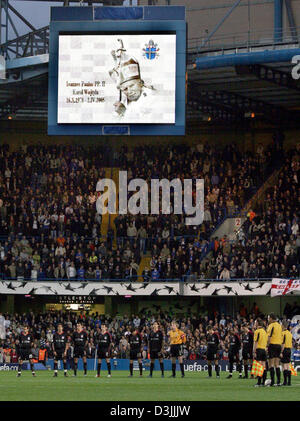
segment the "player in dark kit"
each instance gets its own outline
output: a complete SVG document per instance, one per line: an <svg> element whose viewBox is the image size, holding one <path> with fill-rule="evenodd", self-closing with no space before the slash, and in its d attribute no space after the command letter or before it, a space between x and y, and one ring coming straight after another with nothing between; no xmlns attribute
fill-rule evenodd
<svg viewBox="0 0 300 421"><path fill-rule="evenodd" d="M135 327L129 337L130 355L130 373L129 377L133 377L133 362L134 360L138 360L140 373L140 376L142 376L142 370L143 372L142 363L142 343L143 343L141 334L139 332Z"/></svg>
<svg viewBox="0 0 300 421"><path fill-rule="evenodd" d="M72 341L74 345L74 376L78 375L77 374L78 361L78 357L83 359L84 370L84 374L86 377L87 373L87 359L86 354L87 338L87 334L82 328L82 327L81 323L77 323L77 327L75 332L73 333L72 337Z"/></svg>
<svg viewBox="0 0 300 421"><path fill-rule="evenodd" d="M17 377L21 377L21 371L22 365L24 360L29 360L32 373L32 374L35 378L36 375L34 370L34 366L32 357L31 353L31 349L33 345L33 337L29 332L29 330L27 326L25 326L23 331L18 337L17 351L18 359L18 372Z"/></svg>
<svg viewBox="0 0 300 421"><path fill-rule="evenodd" d="M68 376L67 371L66 363L67 355L67 336L63 331L63 327L61 323L60 325L59 323L57 332L54 334L53 339L52 347L54 356L54 373L53 377L57 377L58 375L58 361L63 361L64 375L66 377Z"/></svg>
<svg viewBox="0 0 300 421"><path fill-rule="evenodd" d="M208 378L212 377L212 363L213 361L215 365L216 377L220 379L220 370L218 358L218 354L219 338L217 334L214 330L212 326L210 326L209 328L208 326L206 341L207 339L207 349L206 356L208 364Z"/></svg>
<svg viewBox="0 0 300 421"><path fill-rule="evenodd" d="M253 334L250 330L247 324L245 322L242 327L242 336L241 340L242 344L242 356L244 367L244 374L243 378L246 379L248 378L248 374L249 364L250 362L250 365L253 359ZM252 374L250 378L253 378Z"/></svg>
<svg viewBox="0 0 300 421"><path fill-rule="evenodd" d="M106 359L108 372L108 376L110 379L111 375L111 347L112 341L111 336L107 329L107 325L103 324L101 326L101 331L98 335L96 341L97 339L98 344L97 349L98 358L97 373L96 377L100 378L100 373L101 369L102 359Z"/></svg>
<svg viewBox="0 0 300 421"><path fill-rule="evenodd" d="M238 335L238 330L236 328L229 330L228 347L229 369L229 374L226 379L228 379L232 378L233 364L236 363L236 367L239 372L239 378L242 378L242 364L240 363L239 352L241 345L240 339Z"/></svg>
<svg viewBox="0 0 300 421"><path fill-rule="evenodd" d="M150 373L149 377L152 377L153 371L154 369L155 359L159 360L161 372L161 376L164 377L163 351L164 343L163 335L161 331L159 329L158 323L154 321L152 329L149 335L148 342L148 349L150 353L150 357L151 361L150 366Z"/></svg>

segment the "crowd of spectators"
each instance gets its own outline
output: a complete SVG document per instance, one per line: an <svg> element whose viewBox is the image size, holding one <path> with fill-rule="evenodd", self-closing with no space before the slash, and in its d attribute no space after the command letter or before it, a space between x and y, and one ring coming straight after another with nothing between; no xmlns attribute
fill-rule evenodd
<svg viewBox="0 0 300 421"><path fill-rule="evenodd" d="M138 216L120 215L115 220L116 230L118 241L122 242L124 237L129 236L132 240L138 240L141 251L150 250L152 258L150 264L143 272L143 280L178 279L184 280L207 279L213 279L218 277L219 273L212 270L212 266L204 268L201 263L206 254L215 247L215 243L210 240L210 236L216 227L223 221L226 216L233 216L237 214L261 184L281 160L278 152L272 143L266 151L260 146L255 154L248 153L241 153L234 144L219 149L208 144L200 144L190 148L185 145L180 145L171 147L138 147L133 150L123 152L120 158L121 168L128 172L128 181L134 178L141 178L147 180L165 178L169 180L177 179L204 179L205 196L204 215L204 223L198 226L194 225L187 226L184 222L184 213L180 215Z"/></svg>
<svg viewBox="0 0 300 421"><path fill-rule="evenodd" d="M117 279L132 279L136 276L140 257L139 247L128 242L116 250L112 250L112 230L109 230L107 238L101 238L101 215L97 214L95 203L97 198L95 189L97 180L105 177L104 167L105 163L104 151L102 147L62 146L27 146L16 152L10 152L8 145L2 145L0 150L0 271L2 279L30 279L34 280L55 279L103 280L112 278Z"/></svg>
<svg viewBox="0 0 300 421"><path fill-rule="evenodd" d="M243 257L235 250L244 246L246 255L253 241L259 244L252 253L264 253L260 242L271 241L275 255L282 245L277 247L268 236L268 225L260 238L251 223L251 234L234 247L224 242L222 253L210 239L211 233L223 220L226 215L235 215L272 171L280 160L274 145L265 150L260 146L255 153L243 153L233 144L221 148L204 143L193 146L182 145L146 146L129 149L124 146L118 151L110 154L118 168L128 171L128 182L133 178L142 178L147 181L157 178L204 179L205 193L204 224L189 226L184 223L185 215L119 215L114 221L114 229L110 227L105 238L101 234L101 215L97 214L95 204L97 197L95 190L97 181L105 176L104 168L107 164L107 151L99 146L60 145L42 146L23 146L19 151L10 151L8 145L0 145L0 275L1 279L36 280L52 279L81 280L136 280L142 254L149 250L152 256L150 267L146 267L143 273L143 281L166 279L207 279L228 277L224 271L229 270L229 277L258 276L256 257L252 257L246 271ZM202 260L211 249L215 255L209 266L202 266ZM296 182L293 177L290 198L298 194ZM288 275L295 273L294 260L290 259L292 263L286 270ZM295 232L295 209L289 216ZM287 184L286 179L279 192L286 197L284 188ZM278 199L277 207L287 205ZM259 272L259 276L267 272L264 268ZM230 248L230 257L223 251ZM271 199L277 198L277 190ZM291 249L296 246L291 240ZM292 240L298 241L293 233Z"/></svg>
<svg viewBox="0 0 300 421"><path fill-rule="evenodd" d="M254 211L250 211L247 219L234 240L226 236L221 239L216 238L214 242L213 256L206 268L204 277L217 278L224 280L240 278L299 278L300 268L300 253L299 208L300 144L297 149L291 150L287 153L284 164L279 172L278 181L266 191L262 202Z"/></svg>
<svg viewBox="0 0 300 421"><path fill-rule="evenodd" d="M105 322L112 337L112 358L129 358L128 336L133 328L138 328L143 338L144 347L143 358L148 358L147 339L153 322L157 321L164 336L164 357L169 358L170 347L167 333L170 329L172 319L177 320L180 329L184 331L188 339L184 347L184 358L190 360L203 358L207 349L206 336L208 326L212 325L219 335L220 339L220 359L227 359L227 338L231 329L236 327L240 333L242 324L247 323L250 329L253 330L254 322L258 316L264 317L255 303L250 311L242 304L234 317L214 311L211 315L204 311L202 315L185 314L177 315L162 311L158 313L145 312L141 314L137 314L112 317L108 316L99 316L97 313L93 314L57 312L51 312L35 315L31 312L27 314L16 314L12 315L4 314L4 320L5 331L0 343L0 362L16 362L16 339L21 332L25 324L29 326L30 330L34 337L34 346L32 352L38 359L39 349L46 349L48 358L53 358L52 347L53 335L59 323L63 324L64 330L70 338L76 327L77 322L81 322L88 335L88 345L86 349L88 358L95 358L96 338L102 323ZM289 316L290 321L294 315L299 315L300 309L296 302L284 311L284 318ZM294 346L296 350L300 349L300 334L294 337ZM71 361L73 350L72 345L68 352L68 357Z"/></svg>

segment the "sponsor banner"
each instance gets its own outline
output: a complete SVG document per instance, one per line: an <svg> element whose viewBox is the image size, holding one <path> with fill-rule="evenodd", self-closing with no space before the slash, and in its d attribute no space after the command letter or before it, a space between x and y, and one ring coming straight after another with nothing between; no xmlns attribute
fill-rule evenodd
<svg viewBox="0 0 300 421"><path fill-rule="evenodd" d="M241 281L219 282L205 282L185 283L183 288L184 292L183 295L188 296L264 296L270 294L271 286L271 282L265 281L249 281L239 280Z"/></svg>
<svg viewBox="0 0 300 421"><path fill-rule="evenodd" d="M185 371L194 372L208 371L208 366L206 360L184 360L184 367ZM111 362L112 371L117 370L129 370L129 359L112 359ZM219 360L220 370L225 372L229 371L229 364L228 360ZM87 359L87 369L92 370L96 369L95 359ZM171 372L172 366L171 360L165 358L164 363L164 369ZM146 359L142 361L143 366L143 370L150 371L150 360ZM83 370L83 366L82 359L79 359L78 364L78 370ZM156 371L160 371L160 367L159 363L156 359L154 369ZM300 371L300 361L298 361L293 364L298 371ZM138 363L137 361L134 361L134 370L139 370ZM106 370L107 368L106 363L103 359L102 364L102 369ZM53 360L49 360L47 364L53 369ZM63 369L62 362L58 362L58 369ZM68 369L72 369L72 364L69 360L68 365ZM180 372L180 367L178 363L176 365L176 370ZM235 364L233 370L236 371Z"/></svg>
<svg viewBox="0 0 300 421"><path fill-rule="evenodd" d="M16 363L0 363L0 371L16 371L18 367L18 364ZM26 369L25 366L25 364L23 364L22 369Z"/></svg>
<svg viewBox="0 0 300 421"><path fill-rule="evenodd" d="M207 360L184 360L184 369L188 372L199 372L208 371ZM129 371L129 359L115 359L111 359L111 367L112 371ZM53 359L48 359L46 367L40 363L33 364L36 371L43 370L54 370L54 363ZM17 371L18 363L0 363L0 371ZM94 359L87 359L87 367L88 371L92 371L96 369L97 365L97 361ZM228 360L220 360L219 362L220 370L225 372L229 371L229 364ZM171 371L172 367L171 359L164 359L164 367L165 371ZM150 360L146 359L142 361L143 366L143 370L147 371L150 370ZM73 370L73 362L69 359L67 362L67 370ZM293 364L296 370L300 372L300 361L295 361ZM83 363L81 357L78 362L78 370L83 370ZM29 363L23 363L22 370L30 370L30 366ZM156 371L160 371L160 366L158 361L156 359L154 369ZM106 361L102 360L102 371L107 369ZM63 370L63 365L62 361L58 361L58 370ZM139 369L137 361L134 361L134 370L138 371ZM176 370L180 372L180 367L178 363L176 365ZM235 364L233 370L236 371Z"/></svg>
<svg viewBox="0 0 300 421"><path fill-rule="evenodd" d="M271 293L271 297L279 296L283 296L287 294L300 294L300 279L291 279L273 278L272 280Z"/></svg>
<svg viewBox="0 0 300 421"><path fill-rule="evenodd" d="M70 282L66 281L62 282L48 281L44 282L24 281L0 281L0 294L42 295L53 295L71 296L75 298L77 296L120 296L129 296L127 295L136 296L142 295L147 296L162 296L179 295L179 283L175 282L171 283L167 282L164 283L156 282L146 284L141 282L134 283L128 282L121 282L117 283L111 282L86 282L74 281Z"/></svg>
<svg viewBox="0 0 300 421"><path fill-rule="evenodd" d="M18 367L18 363L0 363L0 371L16 371ZM34 369L37 370L45 370L47 369L44 365L40 363L36 363L35 365L34 363ZM22 370L30 370L30 364L28 363L23 363L22 366Z"/></svg>
<svg viewBox="0 0 300 421"><path fill-rule="evenodd" d="M68 295L73 303L79 296L81 301L83 297L108 296L174 296L182 295L187 296L265 296L270 294L271 288L271 282L267 281L246 281L242 280L238 280L225 282L218 281L208 282L199 281L186 283L178 282L153 282L149 283L135 282L95 282L63 281L59 282L51 281L40 282L28 281L0 281L0 294L40 295L59 296L63 296L62 300L66 302L70 302L67 297ZM299 282L300 287L300 280L295 282Z"/></svg>

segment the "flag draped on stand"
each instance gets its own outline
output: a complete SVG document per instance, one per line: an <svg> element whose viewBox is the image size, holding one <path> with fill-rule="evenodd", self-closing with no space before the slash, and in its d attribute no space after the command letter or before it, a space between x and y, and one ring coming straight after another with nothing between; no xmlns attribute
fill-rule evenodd
<svg viewBox="0 0 300 421"><path fill-rule="evenodd" d="M291 279L273 278L272 280L271 291L270 293L271 297L282 296L292 293L295 294L300 294L300 279Z"/></svg>
<svg viewBox="0 0 300 421"><path fill-rule="evenodd" d="M264 368L260 363L255 360L254 360L252 365L251 374L252 375L261 377L263 376Z"/></svg>

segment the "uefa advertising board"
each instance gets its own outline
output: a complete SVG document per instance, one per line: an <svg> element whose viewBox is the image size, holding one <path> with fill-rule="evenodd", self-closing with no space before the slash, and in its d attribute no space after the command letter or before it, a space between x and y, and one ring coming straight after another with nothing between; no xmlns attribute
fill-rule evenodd
<svg viewBox="0 0 300 421"><path fill-rule="evenodd" d="M184 7L153 7L52 7L50 30L48 134L104 135L108 134L133 135L181 135L185 133L185 72L186 28ZM78 14L79 8L83 13Z"/></svg>

